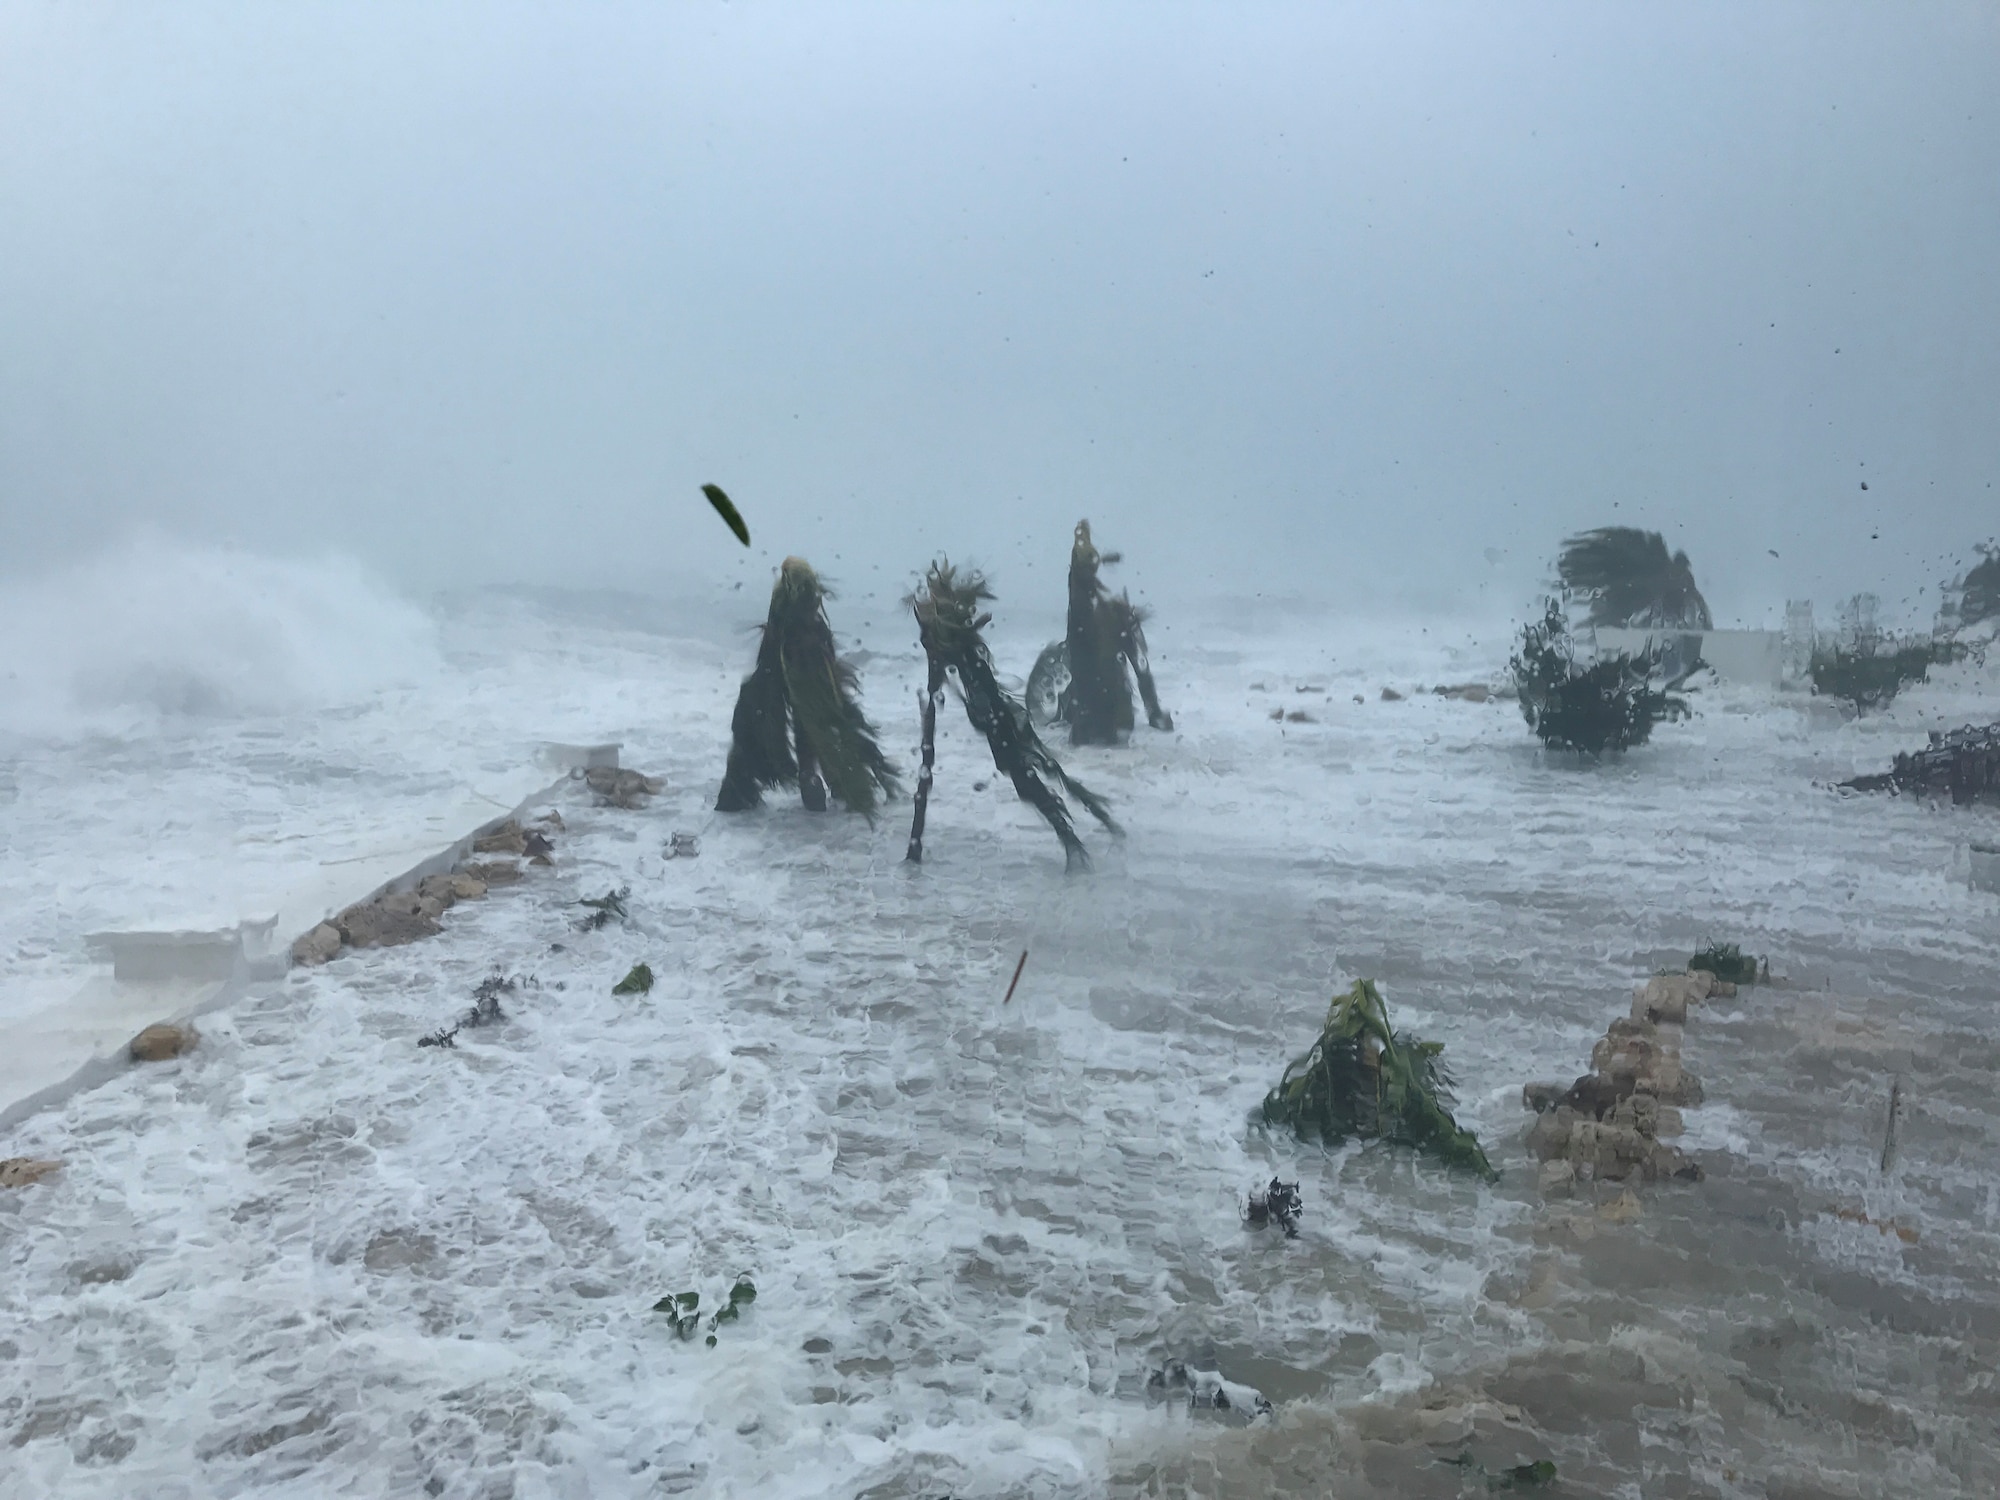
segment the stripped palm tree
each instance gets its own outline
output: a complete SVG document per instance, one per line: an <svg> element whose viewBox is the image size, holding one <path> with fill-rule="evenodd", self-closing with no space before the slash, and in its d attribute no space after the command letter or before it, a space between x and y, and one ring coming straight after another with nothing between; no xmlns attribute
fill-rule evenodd
<svg viewBox="0 0 2000 1500"><path fill-rule="evenodd" d="M1662 534L1628 527L1605 527L1574 535L1564 543L1557 568L1564 591L1590 604L1589 625L1669 628L1706 631L1713 627L1709 609L1695 582L1686 551L1669 554Z"/></svg>
<svg viewBox="0 0 2000 1500"><path fill-rule="evenodd" d="M987 739L996 768L1009 777L1018 795L1041 811L1064 848L1068 869L1087 867L1088 857L1063 794L1069 795L1113 834L1120 832L1104 801L1069 775L1035 733L1025 706L1000 684L982 632L992 616L980 607L993 596L983 575L974 569L961 572L943 558L931 565L921 586L907 600L916 619L928 664L928 683L922 699L921 765L906 860L921 864L929 796L933 781L937 708L942 702L948 674L955 674L970 724Z"/></svg>
<svg viewBox="0 0 2000 1500"><path fill-rule="evenodd" d="M787 557L774 588L754 670L743 682L733 716L731 748L716 810L741 811L760 806L765 789L795 783L808 810L825 811L829 791L851 810L873 818L879 796L893 796L898 782L857 699L857 678L851 665L839 659L824 606L828 593L806 561Z"/></svg>
<svg viewBox="0 0 2000 1500"><path fill-rule="evenodd" d="M1068 722L1072 744L1118 744L1131 733L1135 720L1131 697L1134 678L1151 727L1171 731L1174 722L1159 700L1143 628L1146 612L1131 602L1127 591L1113 597L1099 579L1099 566L1119 561L1118 553L1101 553L1094 547L1087 519L1075 527L1070 571L1066 637L1042 650L1029 677L1027 703L1042 723Z"/></svg>

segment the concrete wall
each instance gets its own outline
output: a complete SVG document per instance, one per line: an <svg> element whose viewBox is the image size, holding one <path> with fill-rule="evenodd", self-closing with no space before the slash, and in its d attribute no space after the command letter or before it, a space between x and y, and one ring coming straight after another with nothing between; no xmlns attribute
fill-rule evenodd
<svg viewBox="0 0 2000 1500"><path fill-rule="evenodd" d="M1699 650L1701 658L1722 680L1777 689L1784 686L1788 679L1785 633L1765 630L1717 630L1694 632L1598 627L1592 632L1598 649L1636 654L1655 642L1686 639Z"/></svg>

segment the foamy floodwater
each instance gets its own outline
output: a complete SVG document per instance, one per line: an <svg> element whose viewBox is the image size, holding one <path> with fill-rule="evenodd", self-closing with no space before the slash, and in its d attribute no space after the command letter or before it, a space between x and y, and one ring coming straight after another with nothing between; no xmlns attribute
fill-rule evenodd
<svg viewBox="0 0 2000 1500"><path fill-rule="evenodd" d="M1993 996L2000 900L1966 888L1961 845L1994 815L1832 794L1822 786L1992 702L1978 673L1909 694L1892 714L1850 725L1801 703L1717 691L1627 759L1587 768L1540 755L1511 705L1378 695L1498 671L1504 638L1444 645L1324 619L1161 622L1154 655L1179 731L1070 757L1129 830L1082 878L948 713L924 867L903 865L906 801L875 826L786 804L724 820L709 813L745 642L521 606L485 606L445 620L438 679L350 709L129 727L117 742L18 754L7 981L63 957L76 906L145 888L116 862L141 823L307 838L420 801L421 779L541 738L615 738L669 789L638 813L567 799L557 868L452 912L443 937L298 973L203 1021L203 1046L183 1062L135 1071L20 1125L0 1149L68 1163L54 1183L0 1197L9 1278L0 1310L0 1412L14 1444L0 1489L25 1495L1460 1495L1487 1468L1551 1457L1569 1495L1991 1495L2000 1313ZM1635 1223L1536 1198L1520 1084L1575 1075L1636 981L1715 936L1767 955L1783 983L1714 1003L1688 1027L1686 1054L1710 1101L1686 1117L1705 1183L1647 1188ZM1332 988L1360 974L1380 979L1398 1023L1439 1040L1503 1181L1491 1189L1386 1150L1307 1148L1249 1123L1262 1093L1315 1032ZM913 750L918 657L881 614L865 690L897 753ZM1277 1411L1255 1421L1156 1399L1147 1380L1173 1360L1263 1392ZM650 1307L686 1289L710 1306L743 1273L760 1294L743 1320L683 1343ZM1307 1212L1297 1241L1241 1227L1239 1197L1275 1173L1300 1180ZM492 973L517 976L503 1023L419 1050ZM188 838L169 878L190 892L228 877L242 845ZM578 898L629 885L630 922L580 933ZM1890 1079L1901 1076L1906 1109L1896 1170L1877 1170ZM658 977L642 999L609 991L640 960ZM257 773L258 754L352 774ZM701 834L698 859L663 857L673 830ZM999 654L1021 671L1037 641L1016 630ZM1030 958L1013 1004L1000 1001L1021 950Z"/></svg>

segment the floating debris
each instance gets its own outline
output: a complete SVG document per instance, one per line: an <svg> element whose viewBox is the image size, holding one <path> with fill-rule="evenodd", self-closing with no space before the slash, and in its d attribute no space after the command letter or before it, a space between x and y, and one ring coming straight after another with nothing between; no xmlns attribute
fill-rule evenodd
<svg viewBox="0 0 2000 1500"><path fill-rule="evenodd" d="M700 840L695 834L674 831L663 851L666 858L694 858L700 854Z"/></svg>
<svg viewBox="0 0 2000 1500"><path fill-rule="evenodd" d="M652 1312L667 1316L677 1337L687 1341L701 1328L700 1295L696 1290L665 1296L653 1305ZM740 1275L730 1290L724 1302L708 1320L707 1347L714 1347L717 1342L716 1332L722 1324L740 1321L743 1312L756 1302L757 1292L749 1275Z"/></svg>
<svg viewBox="0 0 2000 1500"><path fill-rule="evenodd" d="M1759 973L1759 961L1756 957L1743 954L1737 944L1712 942L1689 958L1686 967L1689 972L1701 970L1711 973L1718 980L1730 985L1756 984Z"/></svg>
<svg viewBox="0 0 2000 1500"><path fill-rule="evenodd" d="M1169 1360L1160 1368L1150 1372L1147 1384L1148 1398L1155 1400L1184 1397L1189 1409L1241 1413L1249 1419L1270 1415L1274 1409L1272 1403L1253 1387L1229 1381L1217 1371L1195 1369L1178 1360Z"/></svg>
<svg viewBox="0 0 2000 1500"><path fill-rule="evenodd" d="M603 897L581 899L577 904L590 909L591 914L578 922L578 931L600 931L614 919L624 922L630 918L624 899L631 893L628 886L607 891Z"/></svg>
<svg viewBox="0 0 2000 1500"><path fill-rule="evenodd" d="M1966 806L1982 799L2000 797L2000 722L1982 726L1968 725L1946 732L1931 730L1926 748L1896 755L1889 772L1857 777L1839 785L1844 790L1949 795L1954 805Z"/></svg>
<svg viewBox="0 0 2000 1500"><path fill-rule="evenodd" d="M56 1160L42 1160L18 1157L0 1160L0 1188L20 1188L37 1183L61 1169L62 1163Z"/></svg>
<svg viewBox="0 0 2000 1500"><path fill-rule="evenodd" d="M1265 1189L1250 1193L1242 1218L1254 1229L1274 1222L1282 1229L1287 1239L1298 1238L1298 1224L1302 1215L1302 1200L1298 1183L1285 1183L1274 1177Z"/></svg>
<svg viewBox="0 0 2000 1500"><path fill-rule="evenodd" d="M1490 1471L1472 1458L1469 1452L1462 1452L1454 1458L1440 1459L1440 1463L1468 1470L1484 1479L1488 1492L1545 1488L1555 1482L1558 1472L1555 1463L1545 1459L1513 1466L1497 1471Z"/></svg>
<svg viewBox="0 0 2000 1500"><path fill-rule="evenodd" d="M625 995L649 993L654 984L654 976L648 964L638 963L613 987L612 994L617 995Z"/></svg>

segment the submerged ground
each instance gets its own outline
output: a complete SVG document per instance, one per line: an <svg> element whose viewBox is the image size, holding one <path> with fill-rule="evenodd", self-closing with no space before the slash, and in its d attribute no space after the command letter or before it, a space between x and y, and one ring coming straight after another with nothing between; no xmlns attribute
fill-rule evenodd
<svg viewBox="0 0 2000 1500"><path fill-rule="evenodd" d="M229 881L236 849L385 815L453 766L503 763L534 738L614 738L668 789L640 812L567 798L556 867L450 914L443 937L299 972L201 1023L203 1045L183 1061L135 1070L9 1131L0 1155L61 1158L60 1178L0 1197L0 1494L1017 1496L1485 1493L1478 1470L1553 1458L1563 1495L1978 1495L2000 1491L2000 1185L1998 898L1966 888L1962 844L1997 831L1995 815L1827 791L1942 722L1994 716L1979 673L1921 690L1859 725L1808 701L1711 691L1646 749L1596 767L1542 756L1510 704L1378 695L1498 672L1504 638L1445 645L1311 617L1163 622L1153 646L1177 732L1073 757L1129 830L1079 878L955 718L943 736L926 865L902 864L907 802L875 825L787 804L724 820L709 813L746 641L518 600L453 613L442 680L338 714L155 723L15 752L0 972L17 987L63 980L79 933L150 893ZM1646 1188L1636 1222L1536 1197L1520 1084L1574 1076L1636 982L1716 936L1767 956L1781 981L1714 1004L1687 1028L1686 1057L1709 1101L1686 1118L1705 1183ZM1385 1150L1308 1148L1250 1123L1261 1094L1314 1032L1334 987L1376 977L1399 1024L1440 1040L1502 1181L1492 1189ZM897 756L913 750L918 658L884 613L863 678ZM1278 1409L1255 1423L1149 1394L1149 1375L1176 1360L1261 1391ZM710 1347L675 1339L653 1302L692 1289L709 1307L744 1272L760 1296ZM1245 1231L1238 1200L1276 1172L1303 1184L1301 1237ZM418 1049L494 973L518 977L503 1023ZM579 933L577 899L629 884L630 923ZM1906 1102L1896 1168L1878 1169L1891 1078ZM649 996L609 993L638 960L658 976ZM1001 635L1002 663L1024 671L1037 639ZM700 834L698 858L663 857L674 830ZM1020 951L1031 956L1012 1005L1000 1001Z"/></svg>

